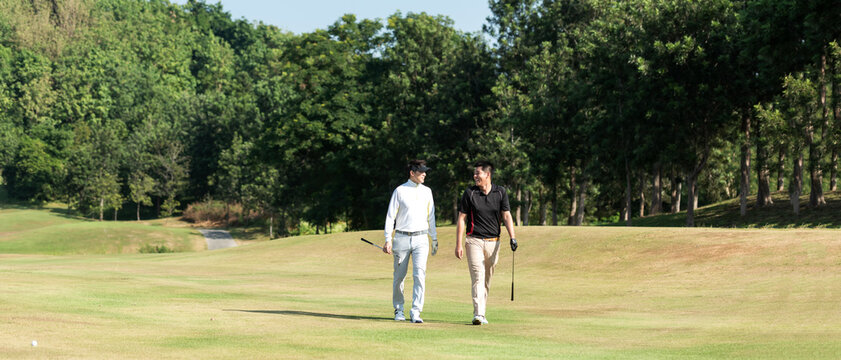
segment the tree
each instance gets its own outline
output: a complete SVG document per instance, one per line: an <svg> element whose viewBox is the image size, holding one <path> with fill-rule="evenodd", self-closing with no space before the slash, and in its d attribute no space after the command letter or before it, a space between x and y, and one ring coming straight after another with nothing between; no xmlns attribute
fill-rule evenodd
<svg viewBox="0 0 841 360"><path fill-rule="evenodd" d="M640 67L655 85L651 94L665 100L653 107L651 111L671 121L674 138L669 138L685 169L688 195L687 226L694 226L694 215L698 177L707 165L712 150L724 139L725 132L734 119L732 99L736 97L736 88L731 85L731 76L739 70L734 68L736 51L730 39L738 27L735 9L730 1L721 0L686 4L680 1L659 2L643 9L646 17L642 25L651 41L641 55Z"/></svg>
<svg viewBox="0 0 841 360"><path fill-rule="evenodd" d="M10 187L12 196L19 199L26 200L46 201L54 199L57 194L57 190L65 172L65 166L61 161L49 153L49 148L45 142L25 135L20 142L20 147L14 161L14 165L4 175Z"/></svg>
<svg viewBox="0 0 841 360"><path fill-rule="evenodd" d="M277 181L280 177L276 169L272 169L264 166L251 167L252 176L252 180L243 186L243 197L246 202L256 205L256 208L269 217L269 239L275 238L274 227L275 219L277 215L277 204L276 195L283 192L282 185ZM285 218L283 218L281 224L280 231L281 235L286 233Z"/></svg>
<svg viewBox="0 0 841 360"><path fill-rule="evenodd" d="M217 192L225 203L226 215L225 213L226 227L228 224L230 203L243 203L244 187L248 182L249 177L248 168L250 165L247 161L251 151L252 144L248 142L244 143L238 134L234 134L234 138L232 143L227 149L223 150L219 158L218 170L211 180L211 186L215 186Z"/></svg>
<svg viewBox="0 0 841 360"><path fill-rule="evenodd" d="M137 221L140 221L140 209L141 205L150 206L152 205L152 200L150 195L154 190L157 184L155 182L153 178L139 170L135 170L129 178L130 200L136 203L136 211Z"/></svg>
<svg viewBox="0 0 841 360"><path fill-rule="evenodd" d="M793 165L790 189L790 198L795 215L799 215L799 198L803 190L803 152L804 144L798 140L805 139L805 146L810 146L814 135L813 125L816 121L817 106L816 101L817 90L814 83L802 73L791 75L785 77L783 97L788 121L788 133L790 140ZM814 154L810 151L810 156Z"/></svg>

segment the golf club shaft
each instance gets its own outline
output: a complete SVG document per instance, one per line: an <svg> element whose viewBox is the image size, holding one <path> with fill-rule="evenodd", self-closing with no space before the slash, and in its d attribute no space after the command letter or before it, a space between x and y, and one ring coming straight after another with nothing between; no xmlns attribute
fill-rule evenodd
<svg viewBox="0 0 841 360"><path fill-rule="evenodd" d="M366 238L361 238L361 241L363 241L371 245L381 249L382 251L382 247L373 243L372 242L365 239Z"/></svg>
<svg viewBox="0 0 841 360"><path fill-rule="evenodd" d="M514 301L514 253L512 250L512 275L511 294L511 301Z"/></svg>

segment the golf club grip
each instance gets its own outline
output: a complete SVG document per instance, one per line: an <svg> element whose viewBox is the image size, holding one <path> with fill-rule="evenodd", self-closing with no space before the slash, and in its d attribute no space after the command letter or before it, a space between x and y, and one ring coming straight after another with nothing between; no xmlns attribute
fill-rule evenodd
<svg viewBox="0 0 841 360"><path fill-rule="evenodd" d="M363 238L360 238L360 240L365 242L371 245L380 249L382 249L384 248L371 242Z"/></svg>

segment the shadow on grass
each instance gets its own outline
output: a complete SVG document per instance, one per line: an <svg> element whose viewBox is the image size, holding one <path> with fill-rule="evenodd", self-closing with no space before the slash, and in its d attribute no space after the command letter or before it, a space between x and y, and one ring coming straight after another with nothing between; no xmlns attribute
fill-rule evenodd
<svg viewBox="0 0 841 360"><path fill-rule="evenodd" d="M75 220L88 221L95 221L97 220L77 215L73 210L69 210L65 208L49 208L49 212L59 217Z"/></svg>
<svg viewBox="0 0 841 360"><path fill-rule="evenodd" d="M738 198L707 205L696 210L695 217L696 227L741 228L841 228L841 199L841 191L828 191L824 193L826 204L815 208L808 207L809 194L801 195L799 205L799 215L794 214L789 196L786 192L778 192L772 193L773 203L759 208L756 203L756 196L749 196L745 216L740 215L740 203ZM632 226L671 227L684 227L686 222L686 210L676 214L663 214L632 219ZM625 226L625 222L617 222L606 226Z"/></svg>
<svg viewBox="0 0 841 360"><path fill-rule="evenodd" d="M277 310L253 310L231 309L225 309L222 311L229 311L255 313L279 315L304 316L336 319L357 320L364 320L383 321L394 322L393 317L379 317L369 316L347 315L301 311ZM433 320L434 323L443 323L457 325L465 325L474 326L470 321L466 322L462 321L437 321ZM430 322L429 319L425 319L424 322Z"/></svg>
<svg viewBox="0 0 841 360"><path fill-rule="evenodd" d="M235 238L240 240L247 241L255 240L261 237L261 231L264 229L251 226L253 227L231 227L227 229L231 234Z"/></svg>
<svg viewBox="0 0 841 360"><path fill-rule="evenodd" d="M252 310L230 309L226 309L222 311L230 311L254 313L281 315L304 316L328 318L355 320L366 320L389 321L393 321L393 318L387 317L377 317L353 315L345 315L325 313L321 313L302 311L272 310Z"/></svg>

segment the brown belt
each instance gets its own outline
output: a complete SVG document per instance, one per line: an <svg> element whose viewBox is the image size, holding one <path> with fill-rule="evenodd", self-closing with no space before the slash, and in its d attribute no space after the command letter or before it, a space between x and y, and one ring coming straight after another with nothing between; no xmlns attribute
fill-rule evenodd
<svg viewBox="0 0 841 360"><path fill-rule="evenodd" d="M487 238L481 238L470 235L467 236L469 237L480 240L486 241L495 242L499 241L499 237Z"/></svg>

